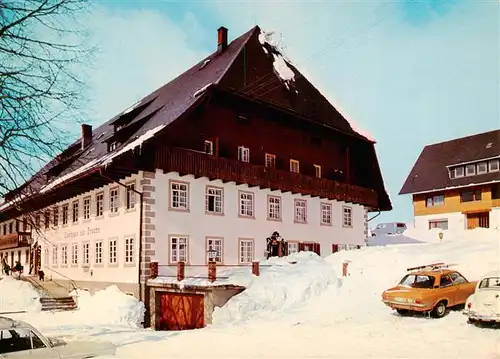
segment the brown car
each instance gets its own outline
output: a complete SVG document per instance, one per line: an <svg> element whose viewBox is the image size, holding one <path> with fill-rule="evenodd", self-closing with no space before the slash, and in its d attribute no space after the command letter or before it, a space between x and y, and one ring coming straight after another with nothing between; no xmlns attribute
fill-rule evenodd
<svg viewBox="0 0 500 359"><path fill-rule="evenodd" d="M435 318L439 318L445 315L447 308L464 304L469 296L474 293L477 282L470 282L462 275L458 271L446 269L453 265L447 265L443 263L435 263L406 269L409 273L404 276L398 285L383 292L382 297L384 303L401 314L405 314L411 311L418 312L428 313Z"/></svg>

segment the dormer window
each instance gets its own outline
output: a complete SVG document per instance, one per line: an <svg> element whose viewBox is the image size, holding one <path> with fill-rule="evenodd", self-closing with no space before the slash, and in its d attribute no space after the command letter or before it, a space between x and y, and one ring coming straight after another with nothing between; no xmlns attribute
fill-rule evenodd
<svg viewBox="0 0 500 359"><path fill-rule="evenodd" d="M116 125L115 128L115 132L117 132L126 126L123 124L118 124L120 125Z"/></svg>
<svg viewBox="0 0 500 359"><path fill-rule="evenodd" d="M489 163L489 170L490 172L494 172L499 171L499 160L497 159L493 160L490 160Z"/></svg>
<svg viewBox="0 0 500 359"><path fill-rule="evenodd" d="M454 168L453 172L454 176L452 176L456 178L459 177L463 177L464 175L464 167L458 167Z"/></svg>
<svg viewBox="0 0 500 359"><path fill-rule="evenodd" d="M214 153L214 146L213 141L205 140L204 145L204 151L206 154L213 155Z"/></svg>
<svg viewBox="0 0 500 359"><path fill-rule="evenodd" d="M466 176L468 176L475 175L476 171L476 165L474 164L470 164L465 167L466 172Z"/></svg>
<svg viewBox="0 0 500 359"><path fill-rule="evenodd" d="M487 172L487 162L481 162L477 164L477 174L483 174Z"/></svg>
<svg viewBox="0 0 500 359"><path fill-rule="evenodd" d="M115 150L116 150L117 146L118 148L118 144L115 140L113 143L112 141L109 145L109 152L111 152Z"/></svg>

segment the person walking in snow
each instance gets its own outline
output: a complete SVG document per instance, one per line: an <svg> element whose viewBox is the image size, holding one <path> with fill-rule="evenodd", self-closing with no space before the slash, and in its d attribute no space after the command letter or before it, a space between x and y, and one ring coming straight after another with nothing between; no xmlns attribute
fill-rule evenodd
<svg viewBox="0 0 500 359"><path fill-rule="evenodd" d="M14 268L15 268L16 272L18 272L18 279L20 279L23 269L23 267L19 261L16 261L16 264Z"/></svg>

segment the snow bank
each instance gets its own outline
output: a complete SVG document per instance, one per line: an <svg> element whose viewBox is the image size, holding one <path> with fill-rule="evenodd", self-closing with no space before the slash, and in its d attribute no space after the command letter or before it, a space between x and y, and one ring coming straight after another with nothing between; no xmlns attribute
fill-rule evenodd
<svg viewBox="0 0 500 359"><path fill-rule="evenodd" d="M145 311L144 303L140 302L134 297L126 294L119 290L117 286L113 285L92 295L88 291L82 290L76 290L70 293L77 301L79 310L75 312L80 318L82 324L91 325L98 325L102 324L111 325L124 325L134 327L140 327L144 319Z"/></svg>
<svg viewBox="0 0 500 359"><path fill-rule="evenodd" d="M36 312L41 310L40 293L36 290L33 287L30 283L20 280L18 280L10 276L0 276L0 312L21 311Z"/></svg>
<svg viewBox="0 0 500 359"><path fill-rule="evenodd" d="M230 299L226 305L220 308L216 308L213 315L213 324L231 324L252 319L263 319L267 320L285 315L288 311L293 310L324 291L327 287L337 281L337 276L332 266L316 254L312 252L300 252L281 258L272 258L267 261L261 262L261 273L259 277L241 274L239 282L247 288L244 292ZM238 281L233 274L232 281ZM247 268L246 273L250 272Z"/></svg>

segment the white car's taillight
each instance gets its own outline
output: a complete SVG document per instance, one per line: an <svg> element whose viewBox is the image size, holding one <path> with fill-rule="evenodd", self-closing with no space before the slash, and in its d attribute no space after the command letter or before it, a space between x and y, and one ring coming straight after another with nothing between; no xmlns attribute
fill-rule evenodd
<svg viewBox="0 0 500 359"><path fill-rule="evenodd" d="M468 304L467 302L467 307L469 310L472 306L472 303L470 302Z"/></svg>

